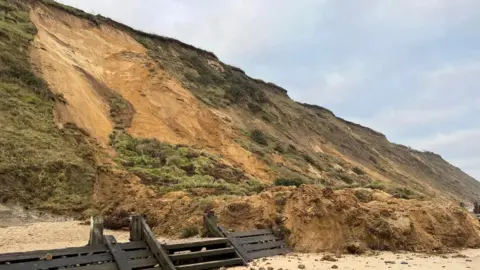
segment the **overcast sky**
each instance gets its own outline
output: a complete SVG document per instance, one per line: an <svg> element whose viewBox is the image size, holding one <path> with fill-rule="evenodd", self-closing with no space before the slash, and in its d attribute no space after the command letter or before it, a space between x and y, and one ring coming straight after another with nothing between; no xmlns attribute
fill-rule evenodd
<svg viewBox="0 0 480 270"><path fill-rule="evenodd" d="M294 100L326 106L339 116L373 128L385 134L393 142L405 144L420 150L428 150L436 152L480 181L480 0L237 0L141 0L60 0L60 2L112 18L141 30L171 37L213 52L224 62L241 68L251 76L275 83L287 89Z"/></svg>

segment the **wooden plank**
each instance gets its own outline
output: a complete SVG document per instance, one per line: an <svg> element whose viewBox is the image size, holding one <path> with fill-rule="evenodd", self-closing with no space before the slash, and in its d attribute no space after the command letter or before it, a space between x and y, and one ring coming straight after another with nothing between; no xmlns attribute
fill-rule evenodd
<svg viewBox="0 0 480 270"><path fill-rule="evenodd" d="M228 239L224 238L221 238L217 239L212 239L200 241L189 242L185 243L167 244L163 245L163 247L167 250L177 250L194 248L203 247L207 247L213 245L227 244L228 243Z"/></svg>
<svg viewBox="0 0 480 270"><path fill-rule="evenodd" d="M96 264L95 264L71 268L73 270L117 270L117 266L115 263L111 262L112 263Z"/></svg>
<svg viewBox="0 0 480 270"><path fill-rule="evenodd" d="M23 263L14 264L6 265L0 265L0 270L28 270L56 268L61 267L78 265L110 261L114 259L110 253L101 253L103 254L98 254L86 256L72 257L55 259L51 260L35 261Z"/></svg>
<svg viewBox="0 0 480 270"><path fill-rule="evenodd" d="M279 248L277 249L263 250L250 253L249 252L249 256L253 259L256 259L260 258L273 256L285 254L286 254L292 251L291 250L290 248Z"/></svg>
<svg viewBox="0 0 480 270"><path fill-rule="evenodd" d="M114 260L118 267L118 270L130 270L132 269L130 265L128 263L126 256L126 252L122 250L120 246L117 243L115 239L112 235L106 235L108 236L104 236L104 241L109 249L111 254L112 255Z"/></svg>
<svg viewBox="0 0 480 270"><path fill-rule="evenodd" d="M218 226L220 227L218 227L221 232L227 236L227 238L232 246L234 247L239 258L240 258L243 260L243 264L247 266L247 262L251 261L246 251L238 241L239 240L233 237L232 237L224 227Z"/></svg>
<svg viewBox="0 0 480 270"><path fill-rule="evenodd" d="M120 247L125 251L139 249L145 249L148 247L146 243L147 242L141 241L137 241L135 242L119 243ZM106 246L105 247L106 249Z"/></svg>
<svg viewBox="0 0 480 270"><path fill-rule="evenodd" d="M90 221L91 225L90 230L90 238L88 242L88 245L104 244L103 229L104 231L104 220L102 216L92 216Z"/></svg>
<svg viewBox="0 0 480 270"><path fill-rule="evenodd" d="M139 259L134 260L130 260L129 263L132 269L150 267L154 267L157 265L159 265L159 263L156 258L152 257L149 258Z"/></svg>
<svg viewBox="0 0 480 270"><path fill-rule="evenodd" d="M243 245L245 244L249 244L261 242L272 241L281 240L283 239L272 234L270 235L265 235L248 237L240 238L237 239L238 242Z"/></svg>
<svg viewBox="0 0 480 270"><path fill-rule="evenodd" d="M235 249L232 247L226 247L228 248L224 248L209 250L196 252L192 252L176 254L169 255L171 260L174 261L178 261L188 259L199 258L203 258L218 255L228 254L232 254L235 253Z"/></svg>
<svg viewBox="0 0 480 270"><path fill-rule="evenodd" d="M158 263L156 259L154 258L146 258L148 259L133 260L129 261L129 265L132 269L136 269L140 268L143 270L161 270L163 269L159 267L155 267ZM113 263L98 264L83 266L72 268L72 270L118 270L116 263L111 262ZM152 268L145 269L145 267L150 267Z"/></svg>
<svg viewBox="0 0 480 270"><path fill-rule="evenodd" d="M93 246L74 247L70 248L47 250L31 251L29 252L0 254L0 263L22 261L37 260L46 256L44 255L50 254L54 257L52 258L64 256L84 254L93 253L107 252L108 248L104 245L91 245Z"/></svg>
<svg viewBox="0 0 480 270"><path fill-rule="evenodd" d="M133 215L135 216L131 216L130 227L130 241L141 241L142 234L141 225L141 216L139 215Z"/></svg>
<svg viewBox="0 0 480 270"><path fill-rule="evenodd" d="M230 266L238 265L242 265L243 263L242 259L240 258L236 258L232 259L222 260L217 261L205 262L200 263L192 264L177 266L177 270L200 270L211 269Z"/></svg>
<svg viewBox="0 0 480 270"><path fill-rule="evenodd" d="M284 241L272 241L270 242L269 242L257 244L244 245L242 246L247 252L252 251L258 250L269 249L274 248L287 246L286 245Z"/></svg>
<svg viewBox="0 0 480 270"><path fill-rule="evenodd" d="M171 261L167 254L163 248L157 240L155 236L146 222L142 217L141 221L142 229L142 239L144 239L147 243L150 249L160 264L163 269L164 270L176 270L175 267Z"/></svg>
<svg viewBox="0 0 480 270"><path fill-rule="evenodd" d="M153 253L149 250L137 250L133 251L129 251L125 252L125 255L127 259L143 258L148 257L154 257Z"/></svg>
<svg viewBox="0 0 480 270"><path fill-rule="evenodd" d="M273 231L270 229L259 229L261 230L256 230L244 232L233 232L229 233L231 236L236 238L243 237L248 237L260 235L273 234Z"/></svg>

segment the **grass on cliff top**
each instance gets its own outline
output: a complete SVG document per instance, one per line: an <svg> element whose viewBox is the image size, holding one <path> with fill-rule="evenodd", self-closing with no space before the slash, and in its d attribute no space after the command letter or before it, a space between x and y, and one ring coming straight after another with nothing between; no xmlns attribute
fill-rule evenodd
<svg viewBox="0 0 480 270"><path fill-rule="evenodd" d="M228 194L245 195L261 191L263 187L258 181L247 176L242 171L222 163L218 157L206 153L186 146L169 144L160 142L154 139L135 138L123 132L112 133L111 140L111 144L116 150L120 154L117 160L123 167L140 177L144 183L153 187L160 193L164 193L176 190L191 190L195 188L207 188L215 190L214 194Z"/></svg>
<svg viewBox="0 0 480 270"><path fill-rule="evenodd" d="M36 29L29 19L28 9L19 2L0 0L0 202L19 202L33 207L51 210L55 212L80 211L87 208L90 200L95 173L92 153L81 132L74 127L68 126L62 130L58 129L53 121L53 108L55 96L50 92L45 82L34 74L28 59L28 48L36 33Z"/></svg>

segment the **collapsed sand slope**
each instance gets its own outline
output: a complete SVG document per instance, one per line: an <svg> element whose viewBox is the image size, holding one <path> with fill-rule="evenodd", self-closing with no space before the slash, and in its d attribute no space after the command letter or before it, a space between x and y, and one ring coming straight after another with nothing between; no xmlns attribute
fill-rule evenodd
<svg viewBox="0 0 480 270"><path fill-rule="evenodd" d="M234 142L231 128L223 124L214 113L201 103L177 81L173 79L148 56L144 47L127 34L107 25L98 26L87 20L82 19L53 8L38 5L31 11L31 19L38 31L32 50L32 61L53 91L64 96L68 104L57 104L56 113L59 123L73 122L106 145L114 125L111 120L109 103L99 86L104 85L116 92L133 105L135 111L129 132L135 136L154 138L171 143L191 145L209 148L226 156L229 161L240 165L250 174L264 179L268 178L264 164L250 153Z"/></svg>
<svg viewBox="0 0 480 270"><path fill-rule="evenodd" d="M359 189L335 191L304 185L299 188L277 187L253 196L223 200L217 198L205 207L205 203L198 199L193 199L182 192L176 192L156 200L151 200L150 204L155 204L154 208L137 204L136 210L145 211L150 218L156 221L156 231L160 234L177 236L181 228L189 226L198 226L202 223L201 218L205 209L213 209L217 214L221 225L238 230L247 230L269 226L285 234L291 246L301 252L317 252L324 251L355 252L363 249L424 251L431 252L438 251L442 252L451 248L480 247L480 224L465 210L454 204L438 201L423 201L396 199L383 192ZM357 197L363 198L361 202Z"/></svg>

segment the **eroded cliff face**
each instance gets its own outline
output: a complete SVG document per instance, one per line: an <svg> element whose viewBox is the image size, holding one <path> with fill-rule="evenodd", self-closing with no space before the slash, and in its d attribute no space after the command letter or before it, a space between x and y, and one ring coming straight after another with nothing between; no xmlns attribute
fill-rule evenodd
<svg viewBox="0 0 480 270"><path fill-rule="evenodd" d="M0 101L0 107L10 118L0 117L0 148L10 155L8 162L0 160L0 190L12 196L0 196L2 201L15 201L56 212L83 215L103 212L112 227L122 226L129 212L144 212L160 234L177 235L179 227L198 226L204 210L215 209L224 224L239 229L272 226L286 233L291 244L303 251L344 249L351 243L359 242L366 247L380 249L414 249L429 250L463 246L474 247L480 243L478 222L458 207L458 201L468 202L480 194L480 183L434 154L421 152L391 143L380 133L336 117L332 112L319 106L297 103L289 98L286 91L279 86L249 77L241 70L223 63L213 54L175 40L143 33L100 16L95 16L49 1L1 1L4 17L0 16L0 36L8 36L8 42L0 43L4 51L13 50L15 43L22 41L26 49L20 49L15 56L0 54L1 62L13 67L15 57L24 59L22 69L39 83L21 75L11 82L5 78L19 73L0 71L0 92L4 98L21 104L16 111ZM16 147L6 139L13 130L17 130L15 141L27 141L31 147ZM272 185L302 185L298 188L279 188ZM11 89L22 87L28 98ZM14 118L20 123L28 123L28 127L11 124ZM23 164L21 174L15 164ZM29 152L36 158L25 159Z"/></svg>

